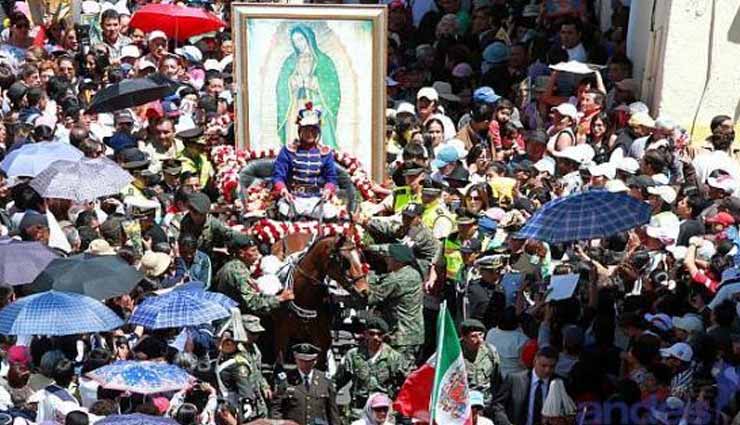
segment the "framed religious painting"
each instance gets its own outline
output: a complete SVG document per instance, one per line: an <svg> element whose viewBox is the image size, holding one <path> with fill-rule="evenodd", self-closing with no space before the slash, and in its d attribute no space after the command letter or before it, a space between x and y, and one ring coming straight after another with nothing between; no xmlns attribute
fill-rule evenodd
<svg viewBox="0 0 740 425"><path fill-rule="evenodd" d="M255 150L281 147L297 138L297 113L308 105L321 111L321 142L337 151L355 155L374 179L379 180L383 177L385 154L385 89L387 14L385 6L252 3L234 3L232 12L237 82L237 143L240 147Z"/></svg>

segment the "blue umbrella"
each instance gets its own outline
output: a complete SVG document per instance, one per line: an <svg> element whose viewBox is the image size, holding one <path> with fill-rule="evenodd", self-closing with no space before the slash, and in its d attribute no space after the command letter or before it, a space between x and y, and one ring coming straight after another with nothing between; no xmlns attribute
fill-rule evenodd
<svg viewBox="0 0 740 425"><path fill-rule="evenodd" d="M111 310L100 302L94 299L80 294L56 291L53 290L24 297L14 302L0 310L0 334L13 335L39 335L60 336L105 331L111 330L123 325L123 321Z"/></svg>
<svg viewBox="0 0 740 425"><path fill-rule="evenodd" d="M60 142L38 142L24 145L17 149L10 152L3 160L0 164L0 168L5 172L8 177L35 177L49 166L53 162L59 160L64 160L77 161L83 157L83 153L72 145Z"/></svg>
<svg viewBox="0 0 740 425"><path fill-rule="evenodd" d="M614 193L603 190L591 190L550 201L532 216L518 233L520 238L531 238L551 243L559 243L608 237L619 232L628 230L647 223L650 218L650 209L648 205L624 193Z"/></svg>
<svg viewBox="0 0 740 425"><path fill-rule="evenodd" d="M191 385L196 379L180 367L166 363L149 361L117 361L113 363L88 372L86 376L100 383L103 388L142 394L152 394L171 391L177 391Z"/></svg>
<svg viewBox="0 0 740 425"><path fill-rule="evenodd" d="M4 239L0 241L0 282L13 286L25 284L32 282L46 267L51 261L59 256L55 252L39 242L24 242L13 239Z"/></svg>
<svg viewBox="0 0 740 425"><path fill-rule="evenodd" d="M96 424L103 425L178 425L178 422L171 418L135 413L136 414L116 415L110 415L96 422Z"/></svg>
<svg viewBox="0 0 740 425"><path fill-rule="evenodd" d="M193 281L173 287L173 290L189 291L194 295L201 298L218 303L227 309L230 309L238 306L238 302L227 296L221 293L206 291L204 283L199 281Z"/></svg>
<svg viewBox="0 0 740 425"><path fill-rule="evenodd" d="M230 314L227 308L216 302L208 300L189 290L178 290L147 299L139 305L129 319L129 323L139 325L149 329L175 328L179 327L200 325L228 317Z"/></svg>

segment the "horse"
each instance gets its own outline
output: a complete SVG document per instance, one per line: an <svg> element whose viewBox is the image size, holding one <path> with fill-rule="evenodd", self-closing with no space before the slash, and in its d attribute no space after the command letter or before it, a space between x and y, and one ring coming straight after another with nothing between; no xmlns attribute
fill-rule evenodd
<svg viewBox="0 0 740 425"><path fill-rule="evenodd" d="M357 244L351 227L349 231L338 235L318 237L306 248L305 252L292 266L288 280L292 280L292 287L295 297L293 301L284 304L272 314L274 329L274 344L277 364L283 364L287 356L288 344L293 340L299 342L310 342L322 350L320 365L325 365L326 353L330 349L332 340L331 336L332 316L326 305L328 290L325 281L327 277L333 280L354 295L366 299L369 292L367 277L361 258L361 250Z"/></svg>

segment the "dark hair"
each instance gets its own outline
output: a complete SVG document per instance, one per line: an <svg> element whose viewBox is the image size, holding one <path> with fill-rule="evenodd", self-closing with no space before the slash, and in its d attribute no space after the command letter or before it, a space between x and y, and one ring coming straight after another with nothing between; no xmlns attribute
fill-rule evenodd
<svg viewBox="0 0 740 425"><path fill-rule="evenodd" d="M4 64L0 64L0 89L6 90L15 82L15 78L14 74L12 70L8 65Z"/></svg>
<svg viewBox="0 0 740 425"><path fill-rule="evenodd" d="M632 76L633 65L632 61L624 54L616 54L610 59L609 64L616 64L626 67L628 76Z"/></svg>
<svg viewBox="0 0 740 425"><path fill-rule="evenodd" d="M559 353L557 349L552 346L545 346L540 348L539 348L536 354L536 357L544 357L553 360L557 361L559 356Z"/></svg>
<svg viewBox="0 0 740 425"><path fill-rule="evenodd" d="M655 359L659 357L660 342L659 338L650 334L644 334L639 336L631 348L630 352L637 360L642 365L648 367L654 363Z"/></svg>
<svg viewBox="0 0 740 425"><path fill-rule="evenodd" d="M559 27L561 30L563 26L569 25L567 26L574 26L576 30L579 34L583 34L583 25L580 19L579 19L572 17L566 17L561 23Z"/></svg>
<svg viewBox="0 0 740 425"><path fill-rule="evenodd" d="M421 160L425 158L426 150L421 144L412 142L407 144L404 148L402 152L402 160L407 161Z"/></svg>
<svg viewBox="0 0 740 425"><path fill-rule="evenodd" d="M26 95L27 102L29 107L36 107L42 98L46 95L44 90L39 87L34 87L29 89Z"/></svg>
<svg viewBox="0 0 740 425"><path fill-rule="evenodd" d="M93 403L89 410L91 414L99 416L106 416L116 414L118 411L118 406L116 402L110 399L102 398Z"/></svg>
<svg viewBox="0 0 740 425"><path fill-rule="evenodd" d="M512 111L514 111L514 104L510 101L507 99L503 99L502 97L496 104L495 111L497 112L500 110L504 109L508 109Z"/></svg>
<svg viewBox="0 0 740 425"><path fill-rule="evenodd" d="M66 415L64 425L89 425L89 416L83 411L76 410L71 412Z"/></svg>
<svg viewBox="0 0 740 425"><path fill-rule="evenodd" d="M236 407L231 404L227 401L221 401L217 406L216 412L227 411L237 420L237 424L240 425L241 423ZM226 425L226 423L221 419L221 415L217 414L215 418L216 425Z"/></svg>
<svg viewBox="0 0 740 425"><path fill-rule="evenodd" d="M197 408L194 404L190 403L184 403L178 408L176 414L175 412L174 419L181 425L196 425L199 413Z"/></svg>
<svg viewBox="0 0 740 425"><path fill-rule="evenodd" d="M646 152L643 157L643 161L652 168L655 172L660 173L664 172L668 165L666 155L662 151L653 149Z"/></svg>
<svg viewBox="0 0 740 425"><path fill-rule="evenodd" d="M413 128L419 124L418 121L414 115L409 113L400 113L396 115L395 121L394 130L398 139L404 144L410 141L403 139L403 136L406 131Z"/></svg>
<svg viewBox="0 0 740 425"><path fill-rule="evenodd" d="M77 218L75 222L75 226L79 227L84 226L89 226L98 219L95 211L91 210L84 210L78 214Z"/></svg>
<svg viewBox="0 0 740 425"><path fill-rule="evenodd" d="M722 302L713 309L714 318L718 325L722 327L727 327L731 326L734 320L737 315L735 302L729 299Z"/></svg>
<svg viewBox="0 0 740 425"><path fill-rule="evenodd" d="M491 104L485 103L477 103L471 108L470 115L473 122L483 122L488 120L490 121L493 117L494 110Z"/></svg>
<svg viewBox="0 0 740 425"><path fill-rule="evenodd" d="M731 121L733 119L729 116L725 115L718 115L713 118L712 119L710 123L710 129L713 133L718 127L720 127L723 122L729 120Z"/></svg>
<svg viewBox="0 0 740 425"><path fill-rule="evenodd" d="M12 388L18 389L24 387L28 382L30 376L30 372L27 365L19 363L11 364L8 371L7 378L8 385Z"/></svg>
<svg viewBox="0 0 740 425"><path fill-rule="evenodd" d="M477 161L477 160L484 152L489 151L489 147L484 143L478 143L470 149L467 156L466 161L469 166Z"/></svg>
<svg viewBox="0 0 740 425"><path fill-rule="evenodd" d="M147 401L138 405L134 410L135 413L139 413L154 416L160 416L162 415L158 408L152 401Z"/></svg>
<svg viewBox="0 0 740 425"><path fill-rule="evenodd" d="M101 14L100 21L101 24L110 19L120 20L120 16L118 12L114 9L107 9Z"/></svg>
<svg viewBox="0 0 740 425"><path fill-rule="evenodd" d="M81 370L83 374L91 371L103 366L107 365L111 361L112 357L110 353L106 350L102 348L94 348L90 353L86 361L84 362Z"/></svg>
<svg viewBox="0 0 740 425"><path fill-rule="evenodd" d="M216 97L211 95L203 95L198 102L198 107L202 109L206 113L216 113L218 109L218 101Z"/></svg>
<svg viewBox="0 0 740 425"><path fill-rule="evenodd" d="M53 370L52 375L53 380L59 385L63 387L67 387L71 382L75 375L74 367L74 363L66 358L64 358L57 362Z"/></svg>
<svg viewBox="0 0 740 425"><path fill-rule="evenodd" d="M14 290L12 286L5 284L0 284L0 308L1 308L9 304L14 293Z"/></svg>

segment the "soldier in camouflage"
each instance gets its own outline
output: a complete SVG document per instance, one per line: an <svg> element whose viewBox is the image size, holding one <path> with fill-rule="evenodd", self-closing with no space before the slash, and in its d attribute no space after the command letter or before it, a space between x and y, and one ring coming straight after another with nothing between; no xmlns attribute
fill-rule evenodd
<svg viewBox="0 0 740 425"><path fill-rule="evenodd" d="M479 321L474 319L469 319L461 322L461 346L468 376L468 383L470 391L478 391L484 394L485 401L485 405L489 405L493 392L497 391L502 382L502 377L500 369L500 361L499 356L495 348L489 345L484 342L484 337L486 330L485 326Z"/></svg>
<svg viewBox="0 0 740 425"><path fill-rule="evenodd" d="M351 415L353 420L359 419L370 394L381 391L394 399L410 370L411 366L401 354L384 342L384 338L389 330L388 325L382 318L370 317L366 324L362 342L359 347L353 348L347 352L338 367L333 379L337 388L343 388L348 382L352 382L351 393Z"/></svg>
<svg viewBox="0 0 740 425"><path fill-rule="evenodd" d="M401 353L409 364L415 365L418 352L424 341L424 320L422 312L422 275L411 248L403 244L390 244L387 251L386 261L389 272L381 276L371 273L369 277L370 291L368 298L368 305L376 309L388 323L391 329L389 338L389 342L392 347Z"/></svg>
<svg viewBox="0 0 740 425"><path fill-rule="evenodd" d="M385 218L370 219L360 216L356 221L365 227L376 243L367 249L378 251L382 254L386 253L390 243L403 243L411 247L421 270L425 277L440 248L440 242L433 235L430 229L422 223L423 205L416 203L410 203L402 210L402 221Z"/></svg>
<svg viewBox="0 0 740 425"><path fill-rule="evenodd" d="M188 212L182 219L180 226L180 233L192 234L198 241L198 249L212 257L213 249L225 246L232 237L239 233L227 227L222 221L209 215L210 207L210 201L207 195L200 192L196 192L189 195L187 204Z"/></svg>
<svg viewBox="0 0 740 425"><path fill-rule="evenodd" d="M251 275L250 267L259 259L259 253L257 241L245 234L236 234L230 240L229 249L235 257L226 263L219 271L214 280L214 284L217 291L222 293L237 301L242 313L263 316L268 314L279 307L280 303L294 299L292 290L285 289L278 295L270 295L261 293Z"/></svg>

